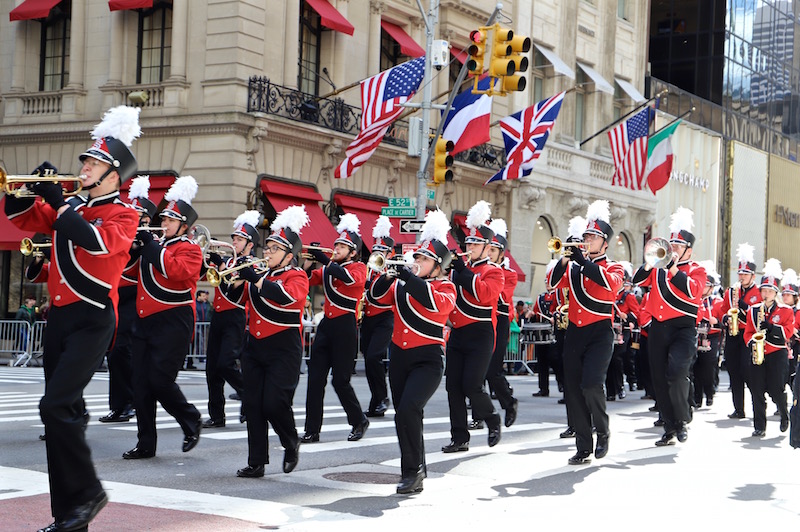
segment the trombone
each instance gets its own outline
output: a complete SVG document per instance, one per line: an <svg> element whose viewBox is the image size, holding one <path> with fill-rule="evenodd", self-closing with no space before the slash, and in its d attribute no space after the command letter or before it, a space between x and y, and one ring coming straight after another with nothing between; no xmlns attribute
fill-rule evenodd
<svg viewBox="0 0 800 532"><path fill-rule="evenodd" d="M558 237L553 237L548 240L547 248L550 253L556 253L563 252L563 248L568 247L575 247L584 250L588 248L588 243L582 242L564 242Z"/></svg>
<svg viewBox="0 0 800 532"><path fill-rule="evenodd" d="M233 244L218 240L213 239L207 227L197 223L190 231L192 240L202 249L203 263L210 270L215 268L206 261L206 257L212 250L216 250L220 248L225 248L230 249L234 260L236 259L236 249Z"/></svg>
<svg viewBox="0 0 800 532"><path fill-rule="evenodd" d="M208 283L215 287L216 287L223 283L229 284L233 281L227 278L232 274L238 271L257 264L266 264L269 259L267 258L260 258L220 271L212 267L209 268L206 273L206 279Z"/></svg>
<svg viewBox="0 0 800 532"><path fill-rule="evenodd" d="M0 167L0 191L18 198L33 198L38 196L34 192L26 188L21 188L25 185L41 182L66 183L77 183L76 189L72 191L63 188L63 196L76 196L82 189L82 181L87 177L84 175L75 176L54 174L41 176L37 175L10 175L6 173L4 169Z"/></svg>
<svg viewBox="0 0 800 532"><path fill-rule="evenodd" d="M307 245L303 245L301 250L317 250L323 253L328 254L333 254L333 249L317 246ZM303 258L309 260L314 260L314 256L310 253L306 252L303 252L299 255Z"/></svg>
<svg viewBox="0 0 800 532"><path fill-rule="evenodd" d="M402 267L411 267L415 275L418 273L419 267L417 263L413 262L407 262L403 260L397 260L387 259L381 252L377 251L371 254L367 262L368 268L376 272L383 272L388 269L396 269Z"/></svg>
<svg viewBox="0 0 800 532"><path fill-rule="evenodd" d="M21 253L25 256L33 255L35 257L39 257L43 255L42 248L52 247L52 242L40 243L34 243L31 239L26 237L21 240L19 248Z"/></svg>

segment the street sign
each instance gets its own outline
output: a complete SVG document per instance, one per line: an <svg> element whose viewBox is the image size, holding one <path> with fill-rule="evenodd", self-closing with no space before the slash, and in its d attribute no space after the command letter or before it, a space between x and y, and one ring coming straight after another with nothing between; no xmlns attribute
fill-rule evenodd
<svg viewBox="0 0 800 532"><path fill-rule="evenodd" d="M406 220L400 223L400 233L411 234L420 233L424 224L424 221L414 220Z"/></svg>
<svg viewBox="0 0 800 532"><path fill-rule="evenodd" d="M381 214L388 217L403 218L416 218L416 207L381 207Z"/></svg>
<svg viewBox="0 0 800 532"><path fill-rule="evenodd" d="M402 197L398 198L388 198L388 207L396 207L394 208L403 207L410 208L416 207L416 202L417 198L413 197Z"/></svg>
<svg viewBox="0 0 800 532"><path fill-rule="evenodd" d="M428 201L434 201L435 199L435 190L431 189L427 189L426 192Z"/></svg>

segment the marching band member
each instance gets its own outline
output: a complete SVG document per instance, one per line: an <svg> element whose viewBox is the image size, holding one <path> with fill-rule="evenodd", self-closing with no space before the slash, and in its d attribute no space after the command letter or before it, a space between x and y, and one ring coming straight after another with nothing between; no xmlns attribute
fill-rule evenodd
<svg viewBox="0 0 800 532"><path fill-rule="evenodd" d="M332 384L347 415L347 421L352 427L347 441L361 440L369 425L369 421L362 411L357 397L350 383L354 360L358 350L356 316L358 304L363 296L367 273L365 264L357 260L363 242L358 231L360 222L354 214L346 213L340 219L337 229L339 236L334 242L333 254L330 258L318 248L310 250L315 260L323 266L312 271L307 269L311 285L322 285L325 295L324 316L318 327L312 348L309 363L306 408L305 433L301 439L302 443L318 442L323 416L323 400L328 373L332 371Z"/></svg>
<svg viewBox="0 0 800 532"><path fill-rule="evenodd" d="M190 204L197 191L197 183L192 176L181 176L173 183L164 198L169 203L160 214L163 236L156 242L151 232L139 232L138 237L142 244L138 275L137 316L133 332L133 383L138 432L137 446L122 454L124 459L145 459L155 456L157 439L156 426L156 402L160 402L162 406L179 424L184 434L182 452L188 452L197 445L202 427L201 415L195 406L190 404L175 381L191 342L195 327L195 311L194 296L203 261L202 253L199 246L187 237L186 233L199 217Z"/></svg>
<svg viewBox="0 0 800 532"><path fill-rule="evenodd" d="M633 286L632 279L633 269L631 264L627 261L623 261L623 266L627 274L627 276L623 283L623 289L620 294L625 294L623 302L616 304L625 314L626 326L623 331L626 336L625 349L623 356L623 371L629 387L629 391L635 391L638 387L638 382L635 364L635 350L631 348L632 340L632 333L633 329L638 327L638 319L640 311L640 305L636 297L633 293Z"/></svg>
<svg viewBox="0 0 800 532"><path fill-rule="evenodd" d="M487 224L491 214L490 204L481 200L471 207L467 215L466 224L470 231L465 240L468 257L468 264L458 257L452 259L452 280L457 289L456 304L450 315L452 327L447 344L447 365L446 380L451 428L451 442L441 448L444 453L468 451L470 435L468 429L466 399L471 400L473 420L485 422L488 428L488 443L490 447L499 443L501 420L489 396L483 388L495 341L496 305L504 284L504 276L500 267L489 261L490 242L495 235Z"/></svg>
<svg viewBox="0 0 800 532"><path fill-rule="evenodd" d="M789 418L785 388L788 360L787 343L794 331L794 311L776 300L782 273L780 262L776 259L767 259L759 286L762 303L754 305L748 309L748 315L744 333L744 341L751 351L750 385L754 415L754 426L753 437L764 437L766 433L766 404L765 393L769 394L771 398L777 405L780 417L780 431L785 432L789 427ZM754 337L758 332L761 336L762 360L756 360L755 350L757 341Z"/></svg>
<svg viewBox="0 0 800 532"><path fill-rule="evenodd" d="M626 372L626 357L632 329L636 322L636 315L638 311L638 302L630 291L631 286L632 265L626 261L620 261L624 272L624 280L614 304L614 327L616 327L613 353L606 377L606 387L607 401L615 401L617 396L623 400L626 396L624 385L624 378L626 374L632 390L636 377L632 377L630 372Z"/></svg>
<svg viewBox="0 0 800 532"><path fill-rule="evenodd" d="M524 322L547 323L553 324L555 331L555 315L557 295L555 290L549 288L538 295L531 306L527 309L523 315ZM531 393L533 397L549 397L549 368L551 364L550 358L552 345L540 345L528 344L524 346L527 350L526 356L528 360L532 360L534 351L536 356L535 371L538 375L539 391ZM552 268L549 264L546 271L546 277ZM554 373L556 370L553 365ZM550 262L554 264L555 260Z"/></svg>
<svg viewBox="0 0 800 532"><path fill-rule="evenodd" d="M44 269L38 275L47 281L52 302L43 349L45 391L39 405L40 415L45 427L51 506L54 522L43 531L87 529L88 524L107 503L108 498L97 477L85 436L83 391L99 366L112 340L116 324L119 281L127 260L138 222L137 212L119 199L119 186L136 172L137 162L129 147L141 131L138 122L139 109L121 106L109 110L91 133L95 143L80 156L82 189L88 192L88 199L77 196L65 200L61 183L38 182L29 187L40 198L6 196L5 212L11 222L21 229L51 235L52 244L51 257L53 267ZM57 173L56 168L46 161L32 173L40 175Z"/></svg>
<svg viewBox="0 0 800 532"><path fill-rule="evenodd" d="M390 305L381 305L370 297L370 287L380 275L371 269L368 273L364 311L360 329L361 337L361 349L364 357L366 377L371 394L370 402L365 415L369 417L383 417L389 405L389 401L386 380L386 369L384 363L392 337L394 321ZM373 229L374 243L372 247L372 253L380 253L386 260L392 256L395 242L390 236L392 225L391 220L385 216L379 216Z"/></svg>
<svg viewBox="0 0 800 532"><path fill-rule="evenodd" d="M444 275L452 256L446 245L450 225L442 210L427 212L421 235L422 245L414 252L415 266L388 270L370 286L370 297L380 303L393 306L394 324L389 365L389 381L396 412L395 422L401 454L401 480L396 490L400 495L423 491L422 482L426 475L423 429L424 407L440 384L443 372L444 337L443 328L455 304L456 288Z"/></svg>
<svg viewBox="0 0 800 532"><path fill-rule="evenodd" d="M269 463L267 441L268 422L272 425L284 448L283 472L290 473L298 464L300 440L296 429L292 405L294 395L299 379L303 348L302 314L309 288L308 278L304 271L296 266L295 258L300 254L302 247L300 231L309 221L304 206L290 206L277 215L271 226L272 233L266 240L264 248L267 270L259 273L251 266L240 271L239 277L246 281L246 295L249 311L249 337L242 355L242 371L244 378L244 411L246 416L248 437L248 466L237 471L237 477L249 478L264 477L264 464Z"/></svg>
<svg viewBox="0 0 800 532"><path fill-rule="evenodd" d="M741 419L745 418L744 403L744 389L749 380L750 358L750 352L745 343L742 335L747 319L749 307L761 302L761 297L755 281L755 264L753 256L754 249L752 245L743 242L737 247L738 270L738 283L727 290L720 310L723 316L723 325L726 330L724 349L725 364L729 375L734 411L727 417L735 419ZM736 334L732 334L732 320L731 311L737 312L738 330Z"/></svg>
<svg viewBox="0 0 800 532"><path fill-rule="evenodd" d="M650 289L647 287L642 287L643 291L642 299L639 303L639 308L640 346L637 355L636 363L638 387L646 392L640 399L655 399L655 393L653 389L648 348L649 340L649 332L652 321L652 317L648 309L648 301L650 297Z"/></svg>
<svg viewBox="0 0 800 532"><path fill-rule="evenodd" d="M608 451L610 432L604 392L604 381L613 350L613 332L611 326L614 299L623 281L623 267L619 264L608 261L606 254L609 239L613 236L613 230L609 223L609 203L604 200L598 200L589 205L587 212L587 224L583 236L586 254L580 249L562 257L554 267L550 283L555 289L570 288L569 323L565 337L563 357L564 363L564 385L569 424L576 434L577 453L567 461L573 465L589 463L592 449L597 459L604 457ZM597 430L597 445L593 443L592 428Z"/></svg>
<svg viewBox="0 0 800 532"><path fill-rule="evenodd" d="M647 307L652 319L650 327L648 346L654 390L660 417L664 422L664 435L656 442L657 446L674 445L676 436L681 443L688 439L686 425L691 421L692 415L689 400L689 371L696 354L697 337L696 326L697 314L706 280L705 270L692 260L693 246L696 237L691 231L693 224L693 214L691 210L679 207L671 217L670 232L671 261L664 267L653 268L649 263L643 264L634 276L633 283L652 287Z"/></svg>
<svg viewBox="0 0 800 532"><path fill-rule="evenodd" d="M791 390L793 386L798 360L800 353L800 342L798 336L800 325L800 308L798 308L798 301L800 294L800 281L795 270L790 268L783 271L782 285L783 289L782 294L783 303L792 309L795 317L794 331L789 342L789 368L787 382Z"/></svg>
<svg viewBox="0 0 800 532"><path fill-rule="evenodd" d="M718 366L718 359L721 342L721 327L722 316L721 312L722 298L714 295L714 289L719 283L714 263L710 261L702 261L698 264L705 269L707 277L697 318L698 330L702 328L708 331L705 335L698 334L698 352L693 372L694 378L694 405L699 408L702 404L703 394L706 398L706 406L712 406L715 390L715 370Z"/></svg>

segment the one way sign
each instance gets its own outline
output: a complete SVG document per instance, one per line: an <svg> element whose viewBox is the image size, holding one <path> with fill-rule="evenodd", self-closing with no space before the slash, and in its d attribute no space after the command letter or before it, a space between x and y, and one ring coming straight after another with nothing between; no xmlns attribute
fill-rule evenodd
<svg viewBox="0 0 800 532"><path fill-rule="evenodd" d="M424 224L424 221L412 220L404 220L400 225L400 233L411 234L420 233Z"/></svg>

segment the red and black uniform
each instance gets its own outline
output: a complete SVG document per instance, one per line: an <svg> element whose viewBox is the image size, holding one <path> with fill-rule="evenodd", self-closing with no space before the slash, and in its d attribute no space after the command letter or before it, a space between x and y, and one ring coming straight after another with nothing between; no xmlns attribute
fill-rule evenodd
<svg viewBox="0 0 800 532"><path fill-rule="evenodd" d="M303 347L302 314L309 288L309 280L304 270L289 266L265 272L260 290L254 283L247 282L244 296L248 306L248 322L249 336L242 354L242 370L245 393L243 398L244 410L247 420L248 446L248 466L260 466L269 463L267 440L268 423L272 425L284 448L296 452L299 442L292 405L295 392L299 379Z"/></svg>
<svg viewBox="0 0 800 532"><path fill-rule="evenodd" d="M691 421L691 409L689 403L689 372L696 355L697 338L696 323L698 310L707 279L705 270L694 261L688 260L676 264L678 271L674 276L667 268L653 268L648 271L643 265L634 275L633 282L651 288L647 309L652 318L648 344L652 379L658 408L664 423L665 434L670 438L677 433L685 430L685 425Z"/></svg>
<svg viewBox="0 0 800 532"><path fill-rule="evenodd" d="M781 424L785 423L787 427L789 418L785 388L786 376L789 367L787 344L794 331L794 313L791 307L773 301L771 307L765 307L763 302L748 308L747 323L743 334L745 343L751 351L751 362L749 387L751 392L754 415L754 430L765 431L766 427L767 405L765 393L769 395L778 408ZM764 361L760 366L752 363L753 336L759 330L765 332L764 351ZM764 314L760 329L756 329L759 312L763 308Z"/></svg>
<svg viewBox="0 0 800 532"><path fill-rule="evenodd" d="M552 368L559 386L562 386L563 372L563 365L561 359L561 355L565 330L558 329L554 322L553 328L556 342L552 344L527 345L528 349L534 349L536 357L535 370L538 375L539 390L532 395L539 397L548 397L550 392L549 387L550 368ZM566 302L562 291L548 290L537 297L532 306L530 321L542 323L552 323L558 319L557 309Z"/></svg>
<svg viewBox="0 0 800 532"><path fill-rule="evenodd" d="M393 333L390 348L389 379L395 411L395 422L401 454L401 470L403 479L425 472L425 455L423 435L423 410L428 401L440 384L443 372L444 326L455 305L457 288L447 279L420 279L404 269L400 273L402 281L393 282L383 274L371 285L369 297L380 304L392 306L394 320Z"/></svg>
<svg viewBox="0 0 800 532"><path fill-rule="evenodd" d="M468 442L470 438L467 421L466 397L470 399L472 407L472 418L476 421L485 420L490 431L500 429L500 416L496 413L489 395L484 391L483 386L495 343L495 330L497 319L497 302L504 285L504 276L501 267L485 258L459 267L461 271L454 269L451 275L457 291L456 304L450 315L452 326L447 346L447 365L446 384L450 414L452 442L460 445ZM457 259L452 262L457 263L461 259Z"/></svg>
<svg viewBox="0 0 800 532"><path fill-rule="evenodd" d="M629 353L631 330L637 323L637 317L639 310L639 305L634 295L623 289L618 293L615 301L613 321L621 331L621 336L615 332L615 338L613 352L606 379L606 386L607 400L615 401L615 395L619 395L620 399L625 398L624 383L624 377L627 376L628 382L632 391L636 382L634 363ZM621 317L624 312L625 318Z"/></svg>
<svg viewBox="0 0 800 532"><path fill-rule="evenodd" d="M361 349L364 356L366 378L368 383L371 394L367 415L382 416L388 402L388 393L386 381L386 370L384 362L387 356L393 330L393 318L391 305L381 304L370 296L370 288L379 277L378 273L370 270L366 285L366 293L363 316L360 329L361 339Z"/></svg>
<svg viewBox="0 0 800 532"><path fill-rule="evenodd" d="M138 253L132 250L132 256L122 273L118 290L118 324L113 345L107 355L109 375L109 405L112 417L117 411L126 417L132 413L133 405L132 364L132 339L133 327L136 317L137 272L139 265Z"/></svg>
<svg viewBox="0 0 800 532"><path fill-rule="evenodd" d="M163 408L176 419L186 437L196 436L200 430L202 421L198 410L188 402L175 380L189 350L195 327L195 308L194 297L197 282L203 263L202 251L198 245L184 236L177 236L162 242L149 241L142 247L138 276L138 285L136 306L137 314L133 335L133 382L138 431L137 447L142 453L153 454L156 450L156 402L160 402Z"/></svg>
<svg viewBox="0 0 800 532"><path fill-rule="evenodd" d="M564 388L569 424L575 430L578 453L593 451L593 427L601 435L608 437L610 432L604 392L604 381L613 351L613 334L611 323L616 295L623 283L624 269L622 265L609 261L604 254L580 264L574 259L565 265L560 260L552 269L551 286L556 289L569 288L569 324L565 335L563 355L564 373Z"/></svg>
<svg viewBox="0 0 800 532"><path fill-rule="evenodd" d="M500 268L504 277L504 284L497 302L496 335L494 350L486 375L490 387L494 392L501 406L505 411L512 407L517 401L512 395L511 389L505 377L504 361L507 350L510 332L509 310L513 302L513 294L518 282L518 276L515 271L504 265Z"/></svg>
<svg viewBox="0 0 800 532"><path fill-rule="evenodd" d="M356 395L350 383L354 360L357 353L357 339L356 311L363 294L367 276L366 265L360 262L348 261L340 264L332 262L311 272L309 285L322 285L325 296L324 315L318 326L308 363L308 385L307 390L305 430L306 434L319 434L322 425L324 392L329 372L332 372L332 385L347 415L348 423L354 427L363 423L365 418Z"/></svg>
<svg viewBox="0 0 800 532"><path fill-rule="evenodd" d="M759 286L755 282L747 287L738 287L738 303L734 294L736 287L731 287L725 292L721 308L721 313L724 317L725 338L724 353L725 364L729 375L731 392L734 408L734 415L741 418L745 417L744 402L744 393L745 385L749 383L750 364L751 354L743 338L743 333L746 323L749 307L762 301ZM739 331L736 336L731 336L728 325L729 321L728 311L732 308L738 308Z"/></svg>
<svg viewBox="0 0 800 532"><path fill-rule="evenodd" d="M794 331L791 339L789 342L789 370L787 379L790 389L793 389L794 381L798 364L798 358L800 355L800 308L793 307L794 317Z"/></svg>
<svg viewBox="0 0 800 532"><path fill-rule="evenodd" d="M722 317L721 308L723 298L711 295L702 299L697 318L698 327L704 327L708 329L707 335L703 336L698 334L697 358L693 369L694 383L694 402L697 407L702 405L703 394L705 395L708 407L712 405L715 391L716 371L718 367L718 359L722 336ZM711 318L716 319L716 324L711 325Z"/></svg>
<svg viewBox="0 0 800 532"><path fill-rule="evenodd" d="M245 337L246 317L243 285L236 286L223 283L216 287L213 302L214 311L211 317L207 341L206 364L206 379L209 396L208 405L209 417L212 423L225 422L225 396L224 389L226 380L241 398L244 386L242 374L237 367L236 360L240 358ZM231 258L219 267L221 271L235 266L238 262Z"/></svg>
<svg viewBox="0 0 800 532"><path fill-rule="evenodd" d="M640 339L639 343L640 345L637 355L636 364L638 388L645 390L645 398L655 398L655 394L652 384L649 355L649 332L652 321L652 317L648 309L648 302L650 295L649 290L645 290L640 303L639 319Z"/></svg>
<svg viewBox="0 0 800 532"><path fill-rule="evenodd" d="M39 199L6 197L5 212L11 222L20 229L52 235L51 267L44 267L37 278L47 282L52 304L43 349L45 392L38 407L45 427L52 514L58 522L75 508L97 498L103 491L96 474L84 433L84 412L83 391L101 362L112 340L116 324L119 283L138 224L138 212L120 200L118 192L84 200L76 196L68 201L69 208L60 214Z"/></svg>

